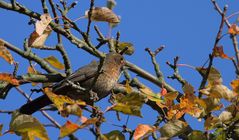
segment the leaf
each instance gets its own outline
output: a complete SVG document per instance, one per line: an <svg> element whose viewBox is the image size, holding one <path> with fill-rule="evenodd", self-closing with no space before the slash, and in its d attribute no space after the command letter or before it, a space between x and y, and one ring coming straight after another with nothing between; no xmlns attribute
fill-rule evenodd
<svg viewBox="0 0 239 140"><path fill-rule="evenodd" d="M107 0L107 8L108 8L112 10L116 5L117 4L115 0Z"/></svg>
<svg viewBox="0 0 239 140"><path fill-rule="evenodd" d="M19 81L10 74L6 73L0 73L0 79L1 81L5 81L15 86L18 86L20 84Z"/></svg>
<svg viewBox="0 0 239 140"><path fill-rule="evenodd" d="M21 135L22 137L22 139L26 139L33 140L35 138L37 138L41 140L49 140L47 133L45 129L41 123L35 118L30 115L22 114L19 113L19 112L15 112L12 114L12 118L10 124L10 131L12 131L16 133L17 135Z"/></svg>
<svg viewBox="0 0 239 140"><path fill-rule="evenodd" d="M228 33L232 35L238 35L239 33L239 28L236 24L232 24L228 30Z"/></svg>
<svg viewBox="0 0 239 140"><path fill-rule="evenodd" d="M93 118L92 118L85 120L84 121L80 126L79 128L81 129L93 124L94 124L99 121L99 119L95 117Z"/></svg>
<svg viewBox="0 0 239 140"><path fill-rule="evenodd" d="M5 46L4 47L4 42L1 41L1 38L0 40L0 57L1 57L10 64L13 64L14 61L12 56Z"/></svg>
<svg viewBox="0 0 239 140"><path fill-rule="evenodd" d="M51 16L49 15L51 14L46 13L40 16L40 20L37 20L35 25L36 27L36 32L40 37L42 35L47 28L50 28L48 26L49 24L52 20Z"/></svg>
<svg viewBox="0 0 239 140"><path fill-rule="evenodd" d="M71 134L72 134L79 129L79 125L71 122L72 121L67 121L64 125L60 127L60 138L62 138Z"/></svg>
<svg viewBox="0 0 239 140"><path fill-rule="evenodd" d="M28 46L34 48L42 48L44 45L46 40L50 35L52 31L50 28L48 28L42 33L44 34L39 35L36 31L32 32L28 40Z"/></svg>
<svg viewBox="0 0 239 140"><path fill-rule="evenodd" d="M106 134L101 135L100 138L102 140L125 140L125 138L124 134L121 134L123 133L117 130L114 130Z"/></svg>
<svg viewBox="0 0 239 140"><path fill-rule="evenodd" d="M139 92L143 92L141 93L146 96L149 100L157 102L162 102L163 101L160 94L155 94L151 89L147 87L144 87L139 89L141 91Z"/></svg>
<svg viewBox="0 0 239 140"><path fill-rule="evenodd" d="M186 131L186 129L188 126L189 125L185 122L178 120L175 120L167 122L164 126L159 129L160 132L162 137L167 137L171 138L172 137L177 136L182 133Z"/></svg>
<svg viewBox="0 0 239 140"><path fill-rule="evenodd" d="M201 106L204 107L205 113L208 114L209 112L221 109L222 105L220 103L220 99L216 98L208 97L209 98L200 99L207 105L205 106Z"/></svg>
<svg viewBox="0 0 239 140"><path fill-rule="evenodd" d="M215 68L213 67L211 67L208 77L208 79L207 79L209 83L209 85L222 84L222 80L220 72ZM207 69L208 68L196 67L196 69L201 75L203 77L206 75Z"/></svg>
<svg viewBox="0 0 239 140"><path fill-rule="evenodd" d="M117 49L121 51L125 49L127 47L128 48L124 53L128 55L132 55L133 54L135 50L133 44L129 42L119 42L118 44L118 48ZM114 40L114 45L116 45L116 40Z"/></svg>
<svg viewBox="0 0 239 140"><path fill-rule="evenodd" d="M125 114L133 115L137 116L142 117L141 112L140 110L144 102L145 98L143 96L136 93L130 93L132 94L128 94L122 98L117 100L116 103L117 104L114 104L112 108L113 110L121 112Z"/></svg>
<svg viewBox="0 0 239 140"><path fill-rule="evenodd" d="M85 105L85 102L80 100L74 100L66 96L60 95L58 95L54 93L48 88L44 88L44 92L54 104L59 111L63 117L65 117L72 113L72 114L81 116L81 112L75 113L73 109L73 112L71 112L72 107L71 109L67 108L68 105L75 105L76 103L76 106L83 105ZM77 107L75 107L75 111L80 111L81 109Z"/></svg>
<svg viewBox="0 0 239 140"><path fill-rule="evenodd" d="M231 112L227 111L222 111L222 113L218 116L220 117L218 117L220 121L224 123L228 123L233 117Z"/></svg>
<svg viewBox="0 0 239 140"><path fill-rule="evenodd" d="M52 17L51 19L50 14L46 13L40 16L40 20L36 21L35 27L36 27L35 31L33 33L32 32L28 41L28 46L35 48L42 48L44 45L46 40L49 36L52 30L50 26L49 27L49 23L52 21Z"/></svg>
<svg viewBox="0 0 239 140"><path fill-rule="evenodd" d="M207 88L200 90L200 92L211 97L216 98L223 98L229 101L230 101L235 97L237 96L230 90L230 89L225 86L220 84L221 85L216 85L208 86Z"/></svg>
<svg viewBox="0 0 239 140"><path fill-rule="evenodd" d="M64 66L61 62L57 61L59 60L53 56L49 56L49 57L43 59L46 61L54 67L61 70L64 70L65 67Z"/></svg>
<svg viewBox="0 0 239 140"><path fill-rule="evenodd" d="M143 137L147 137L148 134L153 132L157 129L153 126L152 126L144 124L139 124L135 130L134 132L133 139L136 140L142 139Z"/></svg>
<svg viewBox="0 0 239 140"><path fill-rule="evenodd" d="M195 130L191 132L188 136L188 140L206 140L207 138L205 134L204 133L204 132L197 130Z"/></svg>
<svg viewBox="0 0 239 140"><path fill-rule="evenodd" d="M29 66L27 70L28 74L39 74L41 73L37 71L33 66ZM32 85L33 86L35 86L39 83L32 82L31 81Z"/></svg>
<svg viewBox="0 0 239 140"><path fill-rule="evenodd" d="M208 116L204 123L204 129L207 130L211 130L215 128L219 125L221 125L220 122L220 121L217 117L211 116L209 118Z"/></svg>
<svg viewBox="0 0 239 140"><path fill-rule="evenodd" d="M232 88L235 93L239 94L239 79L235 79L237 80L233 80L230 84Z"/></svg>
<svg viewBox="0 0 239 140"><path fill-rule="evenodd" d="M164 97L167 101L168 100L172 101L176 99L178 95L178 92L176 91L171 92L167 93Z"/></svg>
<svg viewBox="0 0 239 140"><path fill-rule="evenodd" d="M230 59L231 61L232 58L227 56L224 52L223 47L224 46L217 46L213 48L213 54L212 52L213 56L218 57L225 59Z"/></svg>
<svg viewBox="0 0 239 140"><path fill-rule="evenodd" d="M105 22L112 23L116 24L120 22L120 19L119 18L113 11L106 7L94 7L92 10L91 20L96 21L101 21ZM85 13L85 17L88 18L88 15L89 11L88 9Z"/></svg>
<svg viewBox="0 0 239 140"><path fill-rule="evenodd" d="M190 96L194 94L194 90L193 86L186 82L186 83L183 87L183 91L186 95L190 95Z"/></svg>

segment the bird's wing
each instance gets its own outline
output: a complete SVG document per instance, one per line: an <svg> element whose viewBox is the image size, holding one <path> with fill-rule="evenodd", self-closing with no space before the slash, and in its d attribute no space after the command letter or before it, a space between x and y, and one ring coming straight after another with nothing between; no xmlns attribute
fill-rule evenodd
<svg viewBox="0 0 239 140"><path fill-rule="evenodd" d="M54 87L53 85L53 90L56 91L57 91L67 86L68 84L69 83L66 81L70 81L74 83L77 82L81 83L95 76L98 72L98 68L99 62L93 61L91 63L87 65L82 67L77 70L72 74L68 77L63 80L55 85Z"/></svg>

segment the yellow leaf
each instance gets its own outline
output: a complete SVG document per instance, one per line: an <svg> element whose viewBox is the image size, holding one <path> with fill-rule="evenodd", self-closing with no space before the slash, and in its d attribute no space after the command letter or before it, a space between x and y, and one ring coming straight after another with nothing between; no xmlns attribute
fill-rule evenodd
<svg viewBox="0 0 239 140"><path fill-rule="evenodd" d="M117 103L113 105L112 109L126 114L133 115L137 116L142 117L141 114L140 110L144 102L145 98L143 96L133 92L134 93L128 94L120 99L119 99L115 102Z"/></svg>
<svg viewBox="0 0 239 140"><path fill-rule="evenodd" d="M170 92L165 95L164 97L167 101L168 100L172 101L176 99L178 95L178 92L176 91L172 92Z"/></svg>
<svg viewBox="0 0 239 140"><path fill-rule="evenodd" d="M120 22L120 19L119 18L113 11L106 7L94 7L92 11L91 20L96 21L102 21L110 23L112 23L116 24ZM88 15L89 11L88 9L85 13L85 17L88 18Z"/></svg>
<svg viewBox="0 0 239 140"><path fill-rule="evenodd" d="M193 86L188 83L187 83L183 86L183 90L186 95L193 95L194 94L194 90Z"/></svg>
<svg viewBox="0 0 239 140"><path fill-rule="evenodd" d="M5 46L4 47L4 42L1 41L1 38L0 41L0 57L1 57L5 60L10 64L13 64L14 61L12 56Z"/></svg>
<svg viewBox="0 0 239 140"><path fill-rule="evenodd" d="M19 81L10 74L6 73L0 73L0 79L1 81L5 81L13 85L18 86L20 84Z"/></svg>
<svg viewBox="0 0 239 140"><path fill-rule="evenodd" d="M69 116L67 115L73 113L74 115L78 114L77 115L81 116L81 112L74 112L77 111L81 111L81 109L77 107L75 107L81 105L85 105L85 102L80 100L74 100L66 96L60 95L58 95L52 92L49 88L45 88L44 91L44 92L54 104L56 107L64 117ZM77 106L73 106L74 107L72 108L67 108L68 105L74 105L77 104L76 105ZM71 107L73 107L71 106L69 106Z"/></svg>
<svg viewBox="0 0 239 140"><path fill-rule="evenodd" d="M118 48L116 48L120 50L120 51L125 49L127 47L128 48L124 53L128 55L132 55L133 54L135 50L133 44L128 42L119 42L118 44ZM116 45L116 40L114 40L114 45Z"/></svg>
<svg viewBox="0 0 239 140"><path fill-rule="evenodd" d="M17 135L21 135L23 139L26 138L30 140L34 140L35 138L39 138L41 140L49 140L48 136L47 135L46 131L42 124L35 118L30 115L22 114L21 114L18 112L14 112L12 115L12 119L10 123L10 131L12 131L16 133Z"/></svg>
<svg viewBox="0 0 239 140"><path fill-rule="evenodd" d="M69 135L73 133L79 129L79 125L71 122L72 121L67 121L64 125L60 127L60 138L62 138Z"/></svg>
<svg viewBox="0 0 239 140"><path fill-rule="evenodd" d="M239 94L239 79L235 79L237 80L233 80L230 85L231 85L232 88L235 93Z"/></svg>
<svg viewBox="0 0 239 140"><path fill-rule="evenodd" d="M142 138L146 136L150 133L154 132L156 130L155 126L152 126L144 124L139 124L135 130L134 132L133 139L136 140L142 139Z"/></svg>
<svg viewBox="0 0 239 140"><path fill-rule="evenodd" d="M234 35L238 35L239 33L239 28L236 24L232 24L228 30L228 33Z"/></svg>
<svg viewBox="0 0 239 140"><path fill-rule="evenodd" d="M209 85L211 85L222 84L222 80L220 72L215 68L213 67L211 67L208 77L207 81L208 79ZM196 66L196 70L200 73L202 77L206 74L207 70L207 68L197 67Z"/></svg>
<svg viewBox="0 0 239 140"><path fill-rule="evenodd" d="M139 89L142 94L146 96L149 100L157 102L162 102L163 101L160 94L155 94L151 89L147 87L144 87Z"/></svg>
<svg viewBox="0 0 239 140"><path fill-rule="evenodd" d="M126 91L126 93L130 94L132 92L132 88L129 84L129 81L127 80L125 85Z"/></svg>
<svg viewBox="0 0 239 140"><path fill-rule="evenodd" d="M27 70L28 73L31 74L39 74L41 72L36 71L36 70L33 66L29 66ZM31 82L32 84L32 86L36 86L38 83Z"/></svg>
<svg viewBox="0 0 239 140"><path fill-rule="evenodd" d="M53 56L49 56L49 57L43 59L46 61L54 67L58 69L63 70L64 69L64 65L60 62L59 63L58 59Z"/></svg>

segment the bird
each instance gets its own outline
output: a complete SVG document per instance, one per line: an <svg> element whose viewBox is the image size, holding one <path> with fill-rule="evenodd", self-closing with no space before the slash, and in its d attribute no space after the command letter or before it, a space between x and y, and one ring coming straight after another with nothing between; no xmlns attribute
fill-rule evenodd
<svg viewBox="0 0 239 140"><path fill-rule="evenodd" d="M79 99L84 101L88 104L92 104L92 95L88 92L89 93L81 92L83 91L73 87L68 83L70 82L91 91L97 95L96 101L98 101L103 98L109 95L111 91L114 87L116 85L121 73L122 69L125 64L125 60L121 53L111 52L107 54L106 53L106 57L103 60L103 64L102 61L93 61L89 64L82 67L77 70L69 76L61 81L53 85L52 88L53 93L60 95L64 95L69 97L72 99L77 100ZM19 112L23 114L27 114L30 115L44 107L53 103L51 101L45 94L27 103L20 107Z"/></svg>

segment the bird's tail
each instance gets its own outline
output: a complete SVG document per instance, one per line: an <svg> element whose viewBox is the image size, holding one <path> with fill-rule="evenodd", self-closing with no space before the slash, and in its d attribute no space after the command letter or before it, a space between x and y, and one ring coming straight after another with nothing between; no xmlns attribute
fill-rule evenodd
<svg viewBox="0 0 239 140"><path fill-rule="evenodd" d="M27 114L30 115L44 107L48 105L52 104L52 103L49 98L45 95L43 95L37 98L32 101L29 102L22 106L19 110L19 112L23 114Z"/></svg>

